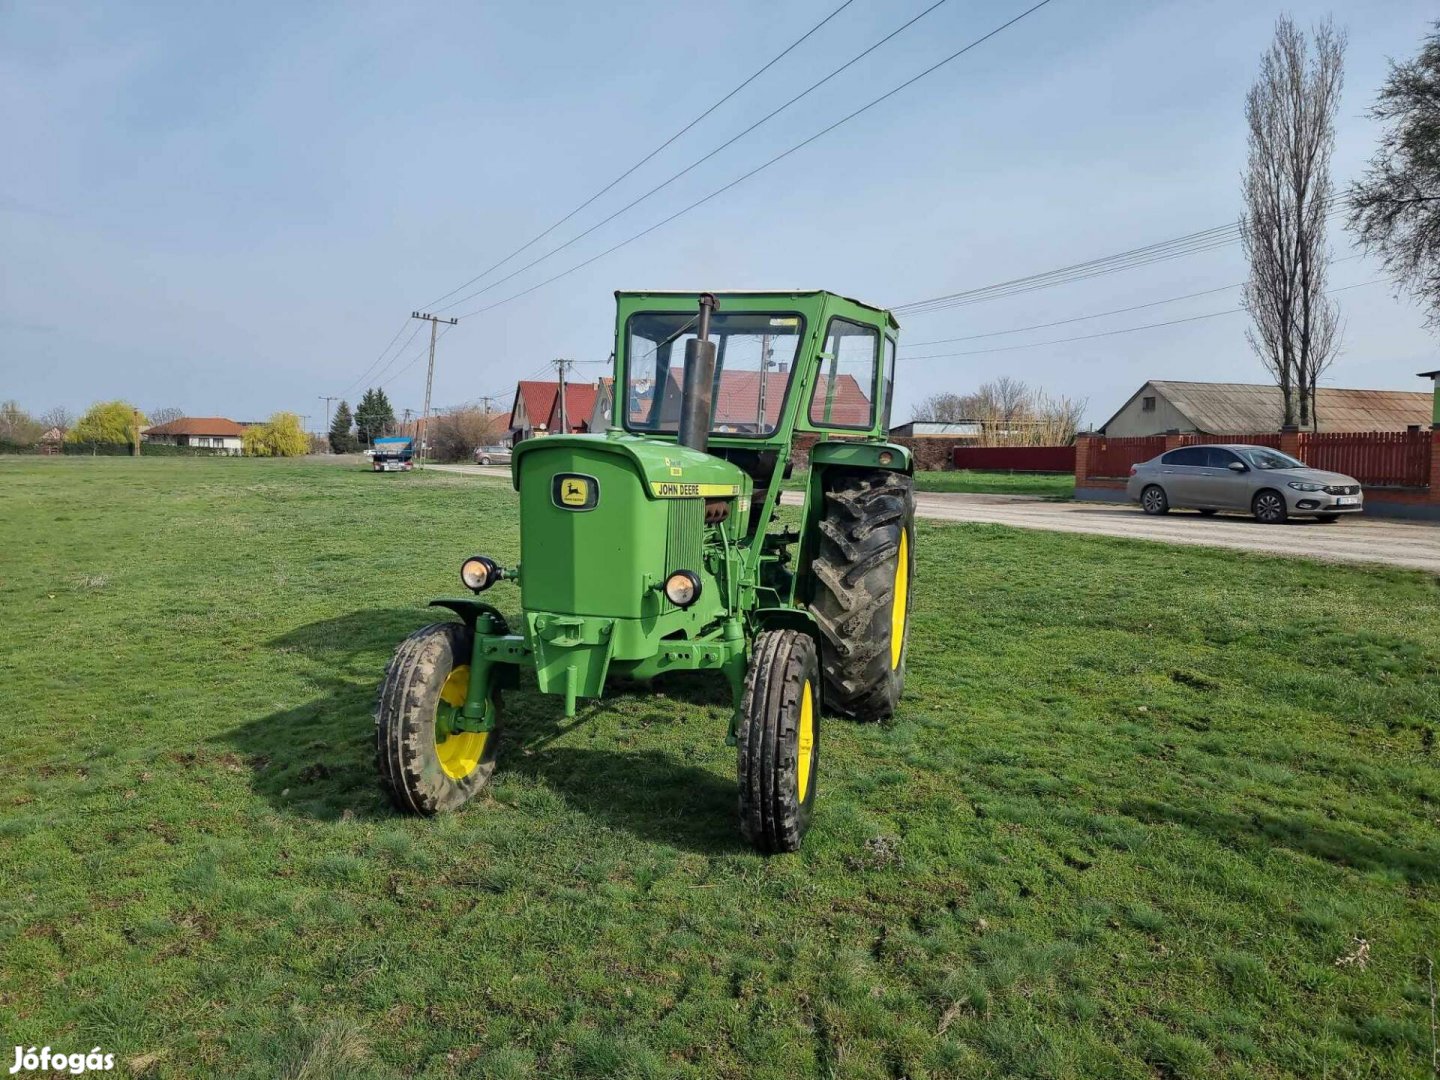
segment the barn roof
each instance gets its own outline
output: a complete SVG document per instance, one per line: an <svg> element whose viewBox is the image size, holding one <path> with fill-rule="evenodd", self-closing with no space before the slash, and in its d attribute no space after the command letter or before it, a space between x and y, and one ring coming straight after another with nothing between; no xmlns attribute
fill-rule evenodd
<svg viewBox="0 0 1440 1080"><path fill-rule="evenodd" d="M1283 401L1277 385L1153 380L1145 385L1159 393L1199 431L1212 434L1272 431L1279 429L1283 416ZM1397 431L1413 425L1430 425L1434 398L1430 392L1372 390L1322 387L1315 393L1319 432Z"/></svg>

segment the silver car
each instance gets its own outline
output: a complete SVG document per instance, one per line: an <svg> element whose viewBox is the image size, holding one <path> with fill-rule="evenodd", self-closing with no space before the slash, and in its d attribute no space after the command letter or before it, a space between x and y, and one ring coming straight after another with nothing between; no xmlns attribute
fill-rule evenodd
<svg viewBox="0 0 1440 1080"><path fill-rule="evenodd" d="M1334 522L1343 514L1357 514L1363 511L1363 491L1358 481L1346 475L1311 468L1299 460L1277 450L1260 446L1227 444L1187 446L1171 450L1148 461L1132 466L1126 490L1129 500L1139 503L1147 514L1161 515L1173 508L1190 508L1207 515L1223 510L1246 511L1264 524L1281 524L1294 516L1313 517L1322 522Z"/></svg>
<svg viewBox="0 0 1440 1080"><path fill-rule="evenodd" d="M510 464L512 457L512 451L510 447L499 445L490 445L476 448L474 452L474 462L479 465Z"/></svg>

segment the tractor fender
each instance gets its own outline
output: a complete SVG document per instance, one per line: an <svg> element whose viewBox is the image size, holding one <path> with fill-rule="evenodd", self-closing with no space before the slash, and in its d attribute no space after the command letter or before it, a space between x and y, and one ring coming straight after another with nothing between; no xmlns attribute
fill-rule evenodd
<svg viewBox="0 0 1440 1080"><path fill-rule="evenodd" d="M794 607L778 607L776 608L759 608L752 612L752 621L756 633L770 630L791 629L806 633L815 639L818 649L820 640L820 630L813 616L807 609Z"/></svg>
<svg viewBox="0 0 1440 1080"><path fill-rule="evenodd" d="M502 613L492 605L469 597L438 599L430 601L428 606L442 607L450 610L457 614L473 632L479 615L485 615L490 617L494 626L499 627L502 634L508 632L508 624Z"/></svg>
<svg viewBox="0 0 1440 1080"><path fill-rule="evenodd" d="M816 443L812 448L809 455L812 471L820 472L830 467L867 468L898 472L911 476L914 470L913 455L908 448L894 443L829 440Z"/></svg>

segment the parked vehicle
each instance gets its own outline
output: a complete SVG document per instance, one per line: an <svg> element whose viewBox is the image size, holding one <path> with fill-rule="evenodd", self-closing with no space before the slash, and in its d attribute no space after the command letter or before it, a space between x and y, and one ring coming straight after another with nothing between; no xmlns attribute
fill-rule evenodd
<svg viewBox="0 0 1440 1080"><path fill-rule="evenodd" d="M1363 512L1363 493L1360 483L1350 476L1311 468L1296 458L1267 447L1244 445L1216 445L1183 446L1131 467L1126 492L1131 501L1138 502L1148 515L1166 514L1171 508L1189 508L1208 515L1223 510L1246 511L1264 524L1282 524L1291 517L1313 517L1323 522L1333 522L1343 515Z"/></svg>
<svg viewBox="0 0 1440 1080"><path fill-rule="evenodd" d="M512 451L510 447L499 445L490 445L476 448L474 452L475 463L480 465L507 464L511 462Z"/></svg>
<svg viewBox="0 0 1440 1080"><path fill-rule="evenodd" d="M372 457L373 471L409 471L413 469L413 439L400 437L376 438Z"/></svg>

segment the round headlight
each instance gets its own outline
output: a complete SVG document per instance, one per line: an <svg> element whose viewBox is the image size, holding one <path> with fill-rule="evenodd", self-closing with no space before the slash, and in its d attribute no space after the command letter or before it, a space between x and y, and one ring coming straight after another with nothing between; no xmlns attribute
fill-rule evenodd
<svg viewBox="0 0 1440 1080"><path fill-rule="evenodd" d="M463 562L460 573L462 585L477 593L490 587L498 577L498 565L492 560L483 556L472 556Z"/></svg>
<svg viewBox="0 0 1440 1080"><path fill-rule="evenodd" d="M697 574L688 570L679 570L668 576L664 585L664 593L669 602L683 609L693 605L701 593L701 581Z"/></svg>
<svg viewBox="0 0 1440 1080"><path fill-rule="evenodd" d="M880 452L878 459L881 465L888 465L892 463L894 459L894 453L888 450Z"/></svg>

